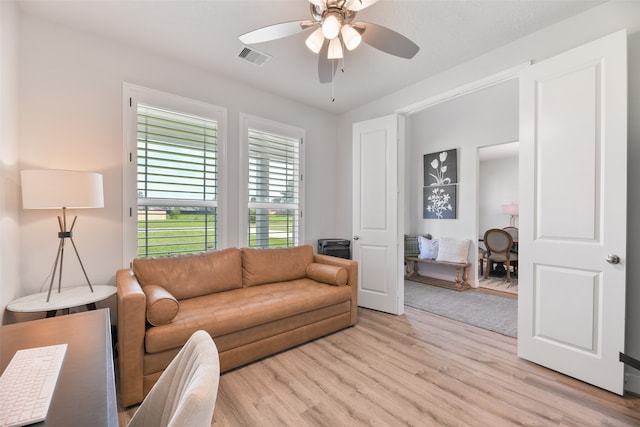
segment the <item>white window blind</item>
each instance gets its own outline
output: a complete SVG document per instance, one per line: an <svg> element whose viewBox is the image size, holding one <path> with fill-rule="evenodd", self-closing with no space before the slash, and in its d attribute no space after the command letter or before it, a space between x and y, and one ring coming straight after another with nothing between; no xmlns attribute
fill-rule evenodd
<svg viewBox="0 0 640 427"><path fill-rule="evenodd" d="M300 181L301 177L300 164L300 138L294 138L251 128L248 128L248 203L249 213L248 246L261 248L274 247L289 247L298 245L300 221Z"/></svg>
<svg viewBox="0 0 640 427"><path fill-rule="evenodd" d="M217 249L216 231L217 221L217 198L218 180L217 143L218 123L214 120L153 107L138 103L137 112L137 183L138 217L138 257L193 253Z"/></svg>

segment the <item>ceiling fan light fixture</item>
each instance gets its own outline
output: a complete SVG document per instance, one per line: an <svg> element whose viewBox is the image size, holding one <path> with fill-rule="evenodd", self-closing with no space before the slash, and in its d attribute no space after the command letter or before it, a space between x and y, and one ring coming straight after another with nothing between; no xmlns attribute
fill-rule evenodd
<svg viewBox="0 0 640 427"><path fill-rule="evenodd" d="M310 15L312 19L283 22L259 28L239 36L240 41L244 44L250 44L266 42L292 36L301 32L314 31L306 36L305 45L313 52L318 55L318 75L320 83L328 83L332 82L338 68L342 68L345 53L345 49L351 51L357 48L361 43L365 43L381 51L397 57L411 59L417 54L420 48L413 41L389 28L375 23L355 21L356 15L362 10L378 2L380 0L309 0ZM251 54L250 49L243 49L243 58Z"/></svg>
<svg viewBox="0 0 640 427"><path fill-rule="evenodd" d="M308 37L305 42L306 45L313 53L318 54L322 47L324 41L324 37L323 33L322 28L318 28L313 32Z"/></svg>
<svg viewBox="0 0 640 427"><path fill-rule="evenodd" d="M341 59L343 58L343 54L342 43L340 39L341 38L335 37L337 38L332 39L329 44L327 56L328 59Z"/></svg>
<svg viewBox="0 0 640 427"><path fill-rule="evenodd" d="M342 20L340 14L336 12L328 12L325 16L322 25L322 32L325 38L332 40L336 38L339 35L342 24Z"/></svg>
<svg viewBox="0 0 640 427"><path fill-rule="evenodd" d="M346 48L349 50L352 50L359 46L360 42L361 42L362 38L359 32L355 30L352 26L348 25L344 25L341 30L341 36Z"/></svg>

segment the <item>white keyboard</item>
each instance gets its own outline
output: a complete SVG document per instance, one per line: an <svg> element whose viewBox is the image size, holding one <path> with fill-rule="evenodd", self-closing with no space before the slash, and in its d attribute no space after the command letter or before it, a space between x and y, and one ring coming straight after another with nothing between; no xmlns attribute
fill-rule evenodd
<svg viewBox="0 0 640 427"><path fill-rule="evenodd" d="M49 346L18 350L0 378L0 427L7 427L22 426L46 420L46 418L55 387L66 352L67 344Z"/></svg>

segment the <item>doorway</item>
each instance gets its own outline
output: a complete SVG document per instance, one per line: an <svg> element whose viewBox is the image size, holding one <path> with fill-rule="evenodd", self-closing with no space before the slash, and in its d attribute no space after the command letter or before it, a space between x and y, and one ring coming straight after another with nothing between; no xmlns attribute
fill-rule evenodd
<svg viewBox="0 0 640 427"><path fill-rule="evenodd" d="M478 148L478 268L478 283L479 289L492 291L504 296L517 297L518 281L517 273L519 194L518 190L519 174L519 142L512 142L486 146ZM491 229L503 229L511 235L512 241L510 253L510 273L508 278L504 263L496 263L489 265L484 237L484 233Z"/></svg>
<svg viewBox="0 0 640 427"><path fill-rule="evenodd" d="M518 356L622 395L624 366L617 357L624 349L626 198L627 95L626 76L626 31L620 31L540 62L523 71L519 80L516 127L523 145L519 162L522 213L520 251L528 257L521 259L522 288L518 313ZM506 82L464 96L467 105L457 107L455 99L434 107L414 123L410 132L418 148L427 152L442 151L461 145L461 163L466 158L473 161L457 167L461 171L460 184L477 172L477 151L471 148L487 145L478 140L496 130L491 122L479 127L478 119L496 119L494 112L502 107L500 102L493 98L479 112L476 94L506 86ZM479 222L475 208L478 196L460 187L458 205L461 209L455 225L416 219L416 233L456 233L455 237L468 235L470 227L477 236ZM421 146L416 134L431 143ZM419 159L421 154L413 152L412 156ZM412 190L406 194L420 194Z"/></svg>
<svg viewBox="0 0 640 427"><path fill-rule="evenodd" d="M518 169L517 144L500 144L496 146L496 142L513 142L518 140L518 80L514 78L470 93L437 103L410 115L407 119L407 133L410 137L406 148L407 154L406 200L405 235L431 234L434 239L450 238L471 240L469 254L478 253L481 235L484 231L485 224L502 228L509 225L510 218L501 213L502 204L518 202ZM438 310L438 314L491 330L496 330L486 322L498 318L508 311L510 316L501 325L510 327L514 337L517 324L517 300L499 295L491 295L475 289L459 292L447 290L441 292L407 283L405 289L407 305L416 306L417 300L432 301L437 297L431 295L421 298L415 294L438 292L451 303L444 301L437 307L428 307L427 311ZM424 173L424 155L447 150L457 148L458 159L457 196L455 219L431 219L423 217ZM469 269L468 283L476 289L480 279L478 258L470 255L468 260L474 264ZM451 281L450 270L437 271L435 266L420 266L420 274ZM481 226L478 213L482 197L479 192L481 186L490 194L486 206L492 205L493 212L488 209ZM480 156L485 158L487 173L481 173L493 181L504 181L502 186L480 184L481 165ZM508 162L511 156L510 169L500 165ZM440 309L448 305L452 309L444 312ZM508 177L500 171L509 169ZM505 304L511 305L508 309L500 306ZM478 299L495 300L490 303ZM415 295L413 302L407 300ZM505 183L510 180L507 190ZM464 297L465 303L460 302Z"/></svg>

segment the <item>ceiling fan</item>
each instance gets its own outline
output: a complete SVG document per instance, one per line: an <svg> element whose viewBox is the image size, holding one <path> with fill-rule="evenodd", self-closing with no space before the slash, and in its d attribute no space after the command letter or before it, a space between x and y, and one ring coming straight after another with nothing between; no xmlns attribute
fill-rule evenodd
<svg viewBox="0 0 640 427"><path fill-rule="evenodd" d="M308 20L284 22L260 28L246 33L239 36L240 41L246 44L260 43L295 35L311 28L318 27L306 38L306 45L310 50L319 55L318 68L319 79L321 83L331 83L336 70L333 62L344 58L344 48L353 51L362 41L380 50L395 56L410 59L419 51L419 46L404 36L386 27L377 24L366 22L353 22L357 12L375 3L380 0L309 0L312 20Z"/></svg>

